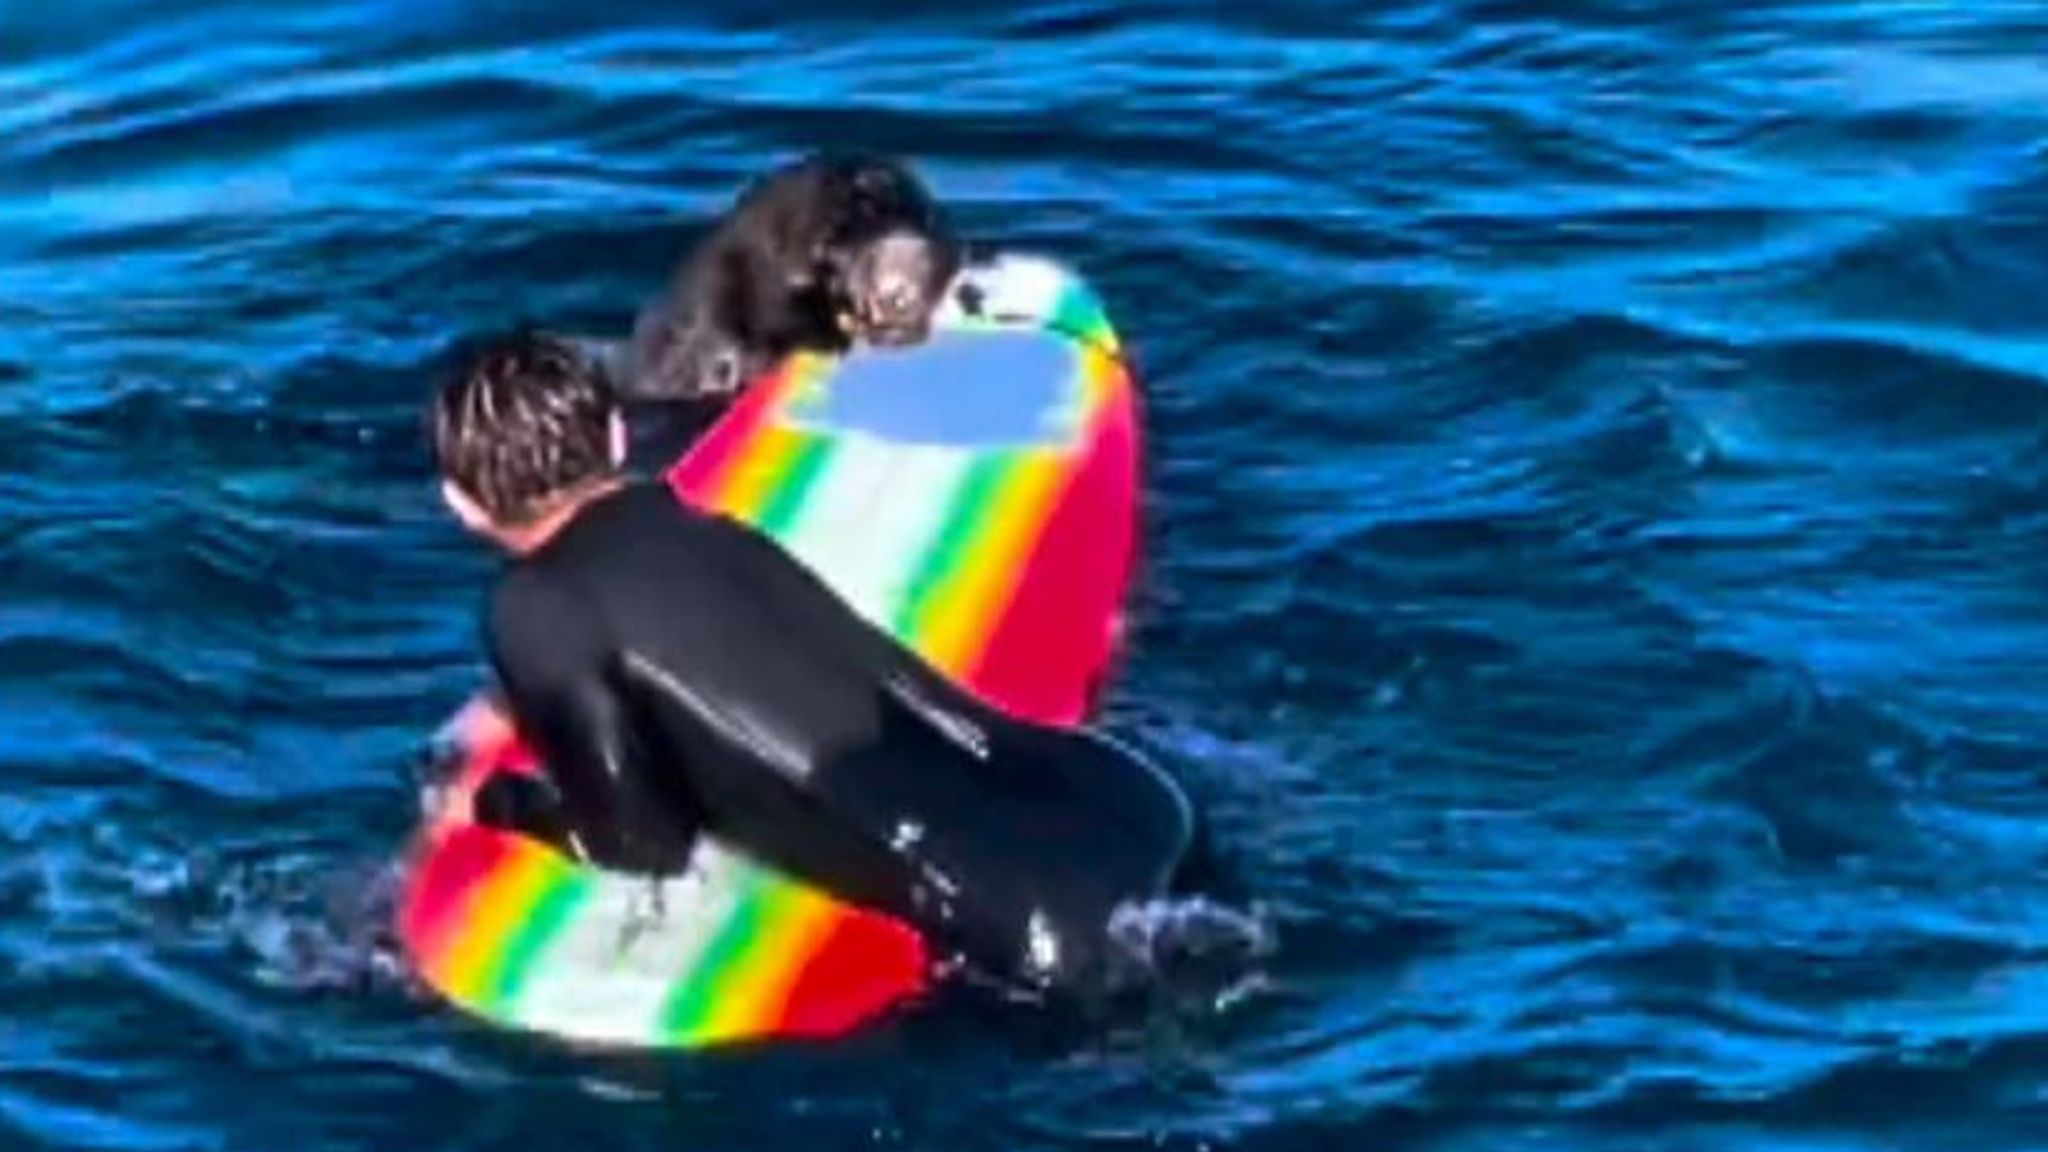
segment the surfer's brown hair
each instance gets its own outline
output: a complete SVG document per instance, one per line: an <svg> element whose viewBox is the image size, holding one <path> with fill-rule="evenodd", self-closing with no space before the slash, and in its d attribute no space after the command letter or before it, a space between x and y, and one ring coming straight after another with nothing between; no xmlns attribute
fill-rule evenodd
<svg viewBox="0 0 2048 1152"><path fill-rule="evenodd" d="M619 406L609 381L599 367L566 340L523 327L482 340L438 390L433 410L433 442L438 469L496 521L507 526L526 525L543 514L563 495L610 477L617 471L611 453L611 419Z"/></svg>

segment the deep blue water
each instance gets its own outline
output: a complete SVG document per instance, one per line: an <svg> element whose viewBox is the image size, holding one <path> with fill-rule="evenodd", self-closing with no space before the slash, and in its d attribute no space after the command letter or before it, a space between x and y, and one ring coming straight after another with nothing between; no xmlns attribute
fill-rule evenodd
<svg viewBox="0 0 2048 1152"><path fill-rule="evenodd" d="M2040 1149L2048 1139L2048 38L2039 4L1386 3L1253 5L957 2L920 17L872 4L167 4L11 2L0 15L0 1148L137 1150L833 1149ZM443 345L518 317L616 333L708 213L759 168L824 142L898 151L926 173L978 238L1069 259L1095 280L1145 364L1151 425L1150 559L1135 657L1107 722L1187 775L1279 940L1261 992L1053 1043L1013 1020L907 1024L820 1051L603 1059L471 1025L412 993L373 938L380 877L411 823L420 742L481 676L473 610L491 563L441 512L426 474L418 408Z"/></svg>

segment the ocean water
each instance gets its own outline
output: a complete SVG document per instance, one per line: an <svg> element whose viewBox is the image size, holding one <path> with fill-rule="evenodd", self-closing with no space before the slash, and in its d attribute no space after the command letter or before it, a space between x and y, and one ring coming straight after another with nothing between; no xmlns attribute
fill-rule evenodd
<svg viewBox="0 0 2048 1152"><path fill-rule="evenodd" d="M10 3L0 9L0 1147L131 1152L563 1149L2027 1150L2048 1141L2048 14L2003 3L963 3L917 15L876 5ZM618 333L704 220L754 171L825 143L895 151L924 171L975 238L1071 260L1099 286L1144 365L1149 422L1148 561L1132 661L1105 721L1185 776L1277 941L1256 986L1074 1035L945 1012L816 1049L667 1057L586 1054L472 1025L414 992L380 940L377 895L412 820L421 743L482 675L474 609L491 564L434 502L419 421L432 366L449 341L519 319Z"/></svg>

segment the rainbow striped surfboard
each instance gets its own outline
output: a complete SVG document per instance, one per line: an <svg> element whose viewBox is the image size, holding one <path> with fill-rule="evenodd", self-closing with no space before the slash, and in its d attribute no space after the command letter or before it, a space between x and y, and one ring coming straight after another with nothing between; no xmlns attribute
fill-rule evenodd
<svg viewBox="0 0 2048 1152"><path fill-rule="evenodd" d="M1006 310L994 316L948 316L929 342L912 349L862 351L840 358L801 355L755 384L669 474L680 497L756 525L813 568L855 608L986 700L1018 717L1067 725L1084 719L1114 654L1116 626L1136 558L1138 424L1134 383L1096 298L1077 278L1012 278L1002 285ZM534 772L531 754L493 712L474 705L455 722L466 760L421 831L400 909L400 934L415 972L449 1003L486 1020L594 1044L667 1047L843 1035L924 993L931 964L919 935L897 920L845 904L707 838L684 875L660 883L586 867L533 840L468 822L469 796L495 772Z"/></svg>

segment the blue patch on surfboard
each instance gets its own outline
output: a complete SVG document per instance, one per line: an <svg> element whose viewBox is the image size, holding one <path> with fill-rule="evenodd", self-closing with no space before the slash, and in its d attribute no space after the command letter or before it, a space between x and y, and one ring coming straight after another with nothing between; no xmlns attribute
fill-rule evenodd
<svg viewBox="0 0 2048 1152"><path fill-rule="evenodd" d="M783 415L791 425L833 434L863 433L900 444L938 444L977 451L1063 445L1079 436L1086 382L1082 353L1073 342L1038 329L939 329L920 345L906 348L856 348L830 367L825 375L791 399Z"/></svg>

